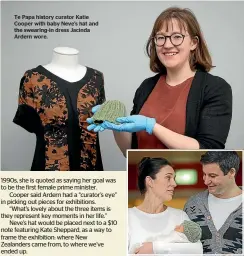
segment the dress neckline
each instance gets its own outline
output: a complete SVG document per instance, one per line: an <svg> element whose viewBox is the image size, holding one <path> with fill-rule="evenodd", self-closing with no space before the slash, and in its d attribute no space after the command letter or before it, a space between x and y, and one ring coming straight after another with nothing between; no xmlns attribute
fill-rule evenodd
<svg viewBox="0 0 244 256"><path fill-rule="evenodd" d="M58 76L47 69L41 65L38 65L36 69L35 70L46 76L54 81L58 83L62 83L71 86L85 84L88 80L92 72L91 71L92 69L88 67L86 67L86 72L84 76L79 80L74 82L70 82Z"/></svg>

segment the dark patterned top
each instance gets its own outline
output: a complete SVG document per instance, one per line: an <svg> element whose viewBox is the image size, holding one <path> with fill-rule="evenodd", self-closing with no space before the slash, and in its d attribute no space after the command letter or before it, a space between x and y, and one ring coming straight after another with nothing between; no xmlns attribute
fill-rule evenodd
<svg viewBox="0 0 244 256"><path fill-rule="evenodd" d="M20 82L19 97L19 104L17 112L13 121L28 131L36 134L37 138L36 148L31 170L64 171L72 170L75 171L83 170L84 171L103 170L99 142L98 134L87 130L88 123L85 120L93 115L91 110L94 105L102 104L105 100L103 73L88 67L85 76L80 80L76 82L69 82L57 76L46 69L42 66L38 66L37 68L26 71Z"/></svg>
<svg viewBox="0 0 244 256"><path fill-rule="evenodd" d="M187 214L191 220L197 223L201 226L202 230L202 234L201 241L203 245L203 254L242 254L242 204L230 214L221 228L217 230L212 219L211 214L209 210L208 203L208 191L205 191L191 197L184 206L184 210Z"/></svg>

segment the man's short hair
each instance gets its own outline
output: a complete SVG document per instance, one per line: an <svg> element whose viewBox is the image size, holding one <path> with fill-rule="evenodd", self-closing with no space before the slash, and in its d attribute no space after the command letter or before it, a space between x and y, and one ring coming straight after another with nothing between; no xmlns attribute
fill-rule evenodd
<svg viewBox="0 0 244 256"><path fill-rule="evenodd" d="M232 169L230 168L234 168L236 172L235 175L236 176L239 169L240 163L240 158L237 153L238 152L232 151L209 151L202 155L201 158L200 162L205 165L205 164L209 164L214 163L218 164L221 170L223 171L224 175L225 175Z"/></svg>

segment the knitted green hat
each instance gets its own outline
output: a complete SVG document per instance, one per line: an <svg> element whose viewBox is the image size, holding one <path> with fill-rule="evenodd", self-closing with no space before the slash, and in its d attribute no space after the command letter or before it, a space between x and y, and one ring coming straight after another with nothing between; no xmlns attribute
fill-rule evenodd
<svg viewBox="0 0 244 256"><path fill-rule="evenodd" d="M183 225L184 229L184 233L190 242L194 243L201 239L202 233L202 231L200 225L192 221L188 221L186 220L180 225Z"/></svg>
<svg viewBox="0 0 244 256"><path fill-rule="evenodd" d="M104 103L101 106L98 111L94 114L92 118L95 124L96 123L100 123L104 121L108 121L113 123L116 124L120 124L115 120L119 117L124 117L126 114L126 110L125 105L121 102L117 100L109 100Z"/></svg>

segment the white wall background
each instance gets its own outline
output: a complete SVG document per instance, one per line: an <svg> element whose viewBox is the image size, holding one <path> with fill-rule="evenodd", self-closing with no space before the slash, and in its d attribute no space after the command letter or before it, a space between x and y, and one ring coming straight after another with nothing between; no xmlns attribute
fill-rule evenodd
<svg viewBox="0 0 244 256"><path fill-rule="evenodd" d="M1 86L2 104L1 127L2 137L1 142L2 170L29 170L32 162L35 146L35 135L30 134L20 127L16 126L12 121L17 109L18 93L20 80L25 71L40 65L44 65L50 62L53 48L60 46L74 47L80 51L79 59L81 64L97 69L104 73L106 95L106 99L118 99L125 103L129 114L132 107L132 102L136 89L145 78L154 75L149 69L149 61L145 53L145 45L155 20L164 9L173 5L192 9L199 21L213 59L213 64L217 66L211 73L222 77L232 86L233 94L233 118L230 133L226 145L226 149L244 149L243 111L244 79L243 72L244 46L244 17L243 13L244 7L244 2L174 2L169 2L2 2L2 42L1 46L2 54ZM49 34L49 40L14 40L13 23L15 14L38 15L89 15L91 20L99 21L99 27L95 28L89 33L61 33ZM100 134L102 155L105 170L125 170L126 162L116 145L111 131L106 131Z"/></svg>

